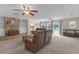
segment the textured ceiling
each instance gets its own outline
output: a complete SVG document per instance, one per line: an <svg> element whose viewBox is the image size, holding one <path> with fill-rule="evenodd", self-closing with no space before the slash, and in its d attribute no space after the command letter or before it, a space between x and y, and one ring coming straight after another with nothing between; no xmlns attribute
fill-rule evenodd
<svg viewBox="0 0 79 59"><path fill-rule="evenodd" d="M70 5L66 4L35 4L34 6L34 4L30 6L34 9L35 9L39 11L38 13L35 13L35 16L29 16L31 15L23 16L24 17L31 19L46 19L51 17L52 18L58 19L66 17L72 17L79 16L79 5L77 4L68 4ZM21 14L20 17L22 16Z"/></svg>
<svg viewBox="0 0 79 59"><path fill-rule="evenodd" d="M18 4L10 4L12 5L8 4L4 4L6 5L0 5L0 16L7 16L5 15L10 16L15 16L15 15L23 19L27 19L25 18L29 19L33 19L37 20L42 19L46 19L51 18L58 19L66 17L72 17L79 16L79 4L31 4L30 6L34 9L38 10L40 12L36 13L35 12L35 16L27 15L23 16L21 12L17 12L12 9L21 8L22 8L22 5ZM27 6L27 5L26 4L26 6Z"/></svg>

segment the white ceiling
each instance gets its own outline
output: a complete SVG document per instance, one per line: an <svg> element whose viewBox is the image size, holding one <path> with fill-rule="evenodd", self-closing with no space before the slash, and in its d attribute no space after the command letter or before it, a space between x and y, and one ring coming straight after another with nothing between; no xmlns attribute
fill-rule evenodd
<svg viewBox="0 0 79 59"><path fill-rule="evenodd" d="M14 11L13 9L16 9L16 8L23 8L21 7L22 5L19 4L18 6L17 4L14 5L12 3L10 6L8 3L7 5L0 5L0 16L4 16L5 15L6 16L7 15L8 16L10 15L12 16L15 15L19 17L25 19L26 17L27 19L36 19L37 21L38 19L47 19L51 17L51 18L60 19L60 18L64 18L64 17L74 17L74 16L79 16L79 4L69 4L69 5L68 4L32 4L30 5L33 9L38 10L38 13L35 13L35 16L27 15L26 16L23 16L21 12L16 12L16 11ZM9 15L7 15L8 13ZM26 5L27 6L27 5ZM6 15L5 14L6 14Z"/></svg>
<svg viewBox="0 0 79 59"><path fill-rule="evenodd" d="M35 4L31 5L32 8L38 10L39 12L34 15L36 16L29 16L31 15L23 16L30 19L46 19L51 17L52 18L58 19L66 17L75 17L79 16L79 4L69 4L71 5L65 4L38 4L34 5ZM22 16L21 14L20 16Z"/></svg>

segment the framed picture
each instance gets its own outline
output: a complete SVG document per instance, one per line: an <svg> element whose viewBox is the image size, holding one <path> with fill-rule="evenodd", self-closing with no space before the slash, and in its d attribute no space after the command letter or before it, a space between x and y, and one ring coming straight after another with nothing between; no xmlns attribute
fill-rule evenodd
<svg viewBox="0 0 79 59"><path fill-rule="evenodd" d="M76 21L70 21L69 24L69 28L74 29L76 28Z"/></svg>

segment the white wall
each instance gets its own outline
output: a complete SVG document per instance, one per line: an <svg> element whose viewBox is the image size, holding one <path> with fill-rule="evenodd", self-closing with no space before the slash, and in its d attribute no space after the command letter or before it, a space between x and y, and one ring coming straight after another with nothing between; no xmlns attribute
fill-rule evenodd
<svg viewBox="0 0 79 59"><path fill-rule="evenodd" d="M62 32L62 29L71 29L69 28L69 22L74 21L76 22L76 28L73 28L79 30L79 17L65 18L61 20L61 32ZM61 34L62 34L62 33Z"/></svg>
<svg viewBox="0 0 79 59"><path fill-rule="evenodd" d="M5 34L4 30L5 32L4 27L4 18L2 17L0 17L0 36L2 36Z"/></svg>

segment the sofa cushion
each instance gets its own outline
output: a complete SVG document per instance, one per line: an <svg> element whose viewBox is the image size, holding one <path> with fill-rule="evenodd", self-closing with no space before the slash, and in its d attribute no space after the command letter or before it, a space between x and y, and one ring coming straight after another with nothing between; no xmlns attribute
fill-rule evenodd
<svg viewBox="0 0 79 59"><path fill-rule="evenodd" d="M26 40L30 43L34 42L33 41L33 38L29 38Z"/></svg>

